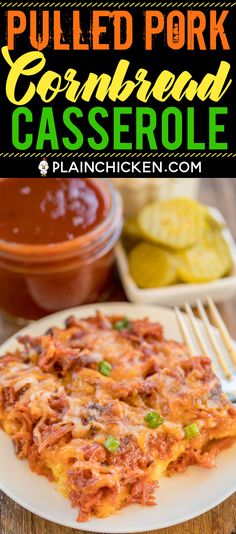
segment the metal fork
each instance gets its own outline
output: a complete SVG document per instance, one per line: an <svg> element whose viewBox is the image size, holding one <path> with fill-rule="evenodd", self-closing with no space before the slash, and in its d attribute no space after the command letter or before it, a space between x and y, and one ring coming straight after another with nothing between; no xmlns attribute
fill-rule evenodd
<svg viewBox="0 0 236 534"><path fill-rule="evenodd" d="M222 385L222 389L232 402L236 402L236 344L232 339L228 330L219 312L211 298L207 296L207 302L214 327L211 323L200 299L196 301L196 308L199 316L202 322L195 315L191 307L187 302L184 306L185 314L180 311L179 307L175 307L175 312L184 342L185 342L192 356L199 354L206 355L212 359L214 371L220 379Z"/></svg>

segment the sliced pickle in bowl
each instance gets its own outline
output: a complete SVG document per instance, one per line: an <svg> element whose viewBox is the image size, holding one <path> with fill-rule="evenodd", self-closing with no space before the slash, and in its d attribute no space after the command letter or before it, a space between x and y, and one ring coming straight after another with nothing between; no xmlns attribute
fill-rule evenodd
<svg viewBox="0 0 236 534"><path fill-rule="evenodd" d="M220 221L213 216L208 210L209 209L205 209L205 218L206 230L209 230L221 232L225 225Z"/></svg>
<svg viewBox="0 0 236 534"><path fill-rule="evenodd" d="M130 219L126 219L124 223L122 235L122 242L127 252L129 252L136 244L142 240L141 232L140 231L136 218L132 218Z"/></svg>
<svg viewBox="0 0 236 534"><path fill-rule="evenodd" d="M203 234L205 226L205 217L202 205L192 199L184 198L176 198L170 200L152 203L142 209L137 219L140 230L143 236L150 241L178 250L191 246L200 240Z"/></svg>
<svg viewBox="0 0 236 534"><path fill-rule="evenodd" d="M228 244L220 233L215 231L208 231L202 240L194 246L179 253L178 252L179 263L178 274L181 281L191 283L202 283L216 280L228 274L232 267L232 259Z"/></svg>
<svg viewBox="0 0 236 534"><path fill-rule="evenodd" d="M171 252L167 251L160 247L146 242L141 242L132 249L129 255L129 267L131 275L138 287L143 288L150 288L161 287L173 284L177 281L177 266L178 262L176 257Z"/></svg>
<svg viewBox="0 0 236 534"><path fill-rule="evenodd" d="M140 238L140 230L136 218L131 218L125 220L123 228L123 234L133 238Z"/></svg>

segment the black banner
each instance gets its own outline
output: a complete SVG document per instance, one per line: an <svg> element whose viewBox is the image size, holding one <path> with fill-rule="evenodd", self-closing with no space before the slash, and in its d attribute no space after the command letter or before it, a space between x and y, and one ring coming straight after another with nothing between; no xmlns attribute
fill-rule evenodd
<svg viewBox="0 0 236 534"><path fill-rule="evenodd" d="M0 10L1 71L0 86L0 156L2 175L8 177L67 176L192 176L231 177L235 175L234 166L236 155L236 114L234 100L236 85L235 37L236 19L236 2L204 2L180 2L158 2L134 3L103 3L103 7L98 3L72 2L58 2L20 3L16 9L15 3L5 2Z"/></svg>

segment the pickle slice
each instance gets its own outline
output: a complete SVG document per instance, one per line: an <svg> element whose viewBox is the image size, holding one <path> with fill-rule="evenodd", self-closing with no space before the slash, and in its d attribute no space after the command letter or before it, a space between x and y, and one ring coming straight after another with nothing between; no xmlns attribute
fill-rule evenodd
<svg viewBox="0 0 236 534"><path fill-rule="evenodd" d="M160 247L147 243L141 242L132 249L129 255L129 263L130 273L137 285L141 288L151 288L160 287L172 284L177 281L177 261L173 254L164 250Z"/></svg>
<svg viewBox="0 0 236 534"><path fill-rule="evenodd" d="M140 213L138 217L138 224L143 235L149 240L176 249L182 249L191 246L200 240L203 234L205 223L205 218L201 204L193 200L186 198L176 198L170 200L152 203L146 206Z"/></svg>
<svg viewBox="0 0 236 534"><path fill-rule="evenodd" d="M215 231L221 231L224 227L225 226L224 223L223 223L218 220L206 209L205 214L206 229L208 230L209 229Z"/></svg>
<svg viewBox="0 0 236 534"><path fill-rule="evenodd" d="M178 254L179 260L179 265L178 274L180 279L185 282L194 283L201 283L215 280L224 276L229 273L232 267L232 259L228 244L219 232L213 232L209 230L201 241L196 245Z"/></svg>
<svg viewBox="0 0 236 534"><path fill-rule="evenodd" d="M123 227L122 240L123 245L126 251L129 252L137 243L141 241L142 237L140 234L140 230L138 226L137 222L138 221L134 218L130 219L126 219L126 220Z"/></svg>
<svg viewBox="0 0 236 534"><path fill-rule="evenodd" d="M134 238L140 238L140 230L136 218L131 218L125 220L123 228L123 232L124 234Z"/></svg>

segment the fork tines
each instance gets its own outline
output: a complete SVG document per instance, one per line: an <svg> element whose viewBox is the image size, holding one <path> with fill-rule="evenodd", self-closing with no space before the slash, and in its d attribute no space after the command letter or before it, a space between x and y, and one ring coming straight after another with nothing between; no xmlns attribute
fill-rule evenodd
<svg viewBox="0 0 236 534"><path fill-rule="evenodd" d="M187 303L183 306L188 317L191 329L184 318L184 313L183 315L178 307L174 308L183 338L191 354L192 355L196 354L196 342L202 353L204 355L211 357L209 346L210 346L220 365L226 379L231 380L233 376L225 357L222 352L217 333L211 324L201 301L197 299L196 303L196 307L198 314L204 325L204 331L206 335L207 342L203 333L199 319L195 316L190 304ZM219 329L220 337L227 351L229 357L233 365L236 367L236 352L234 344L229 332L223 320L212 299L208 296L207 301L213 324Z"/></svg>

